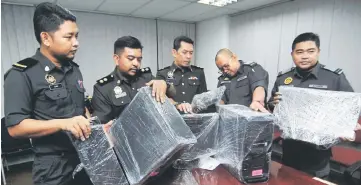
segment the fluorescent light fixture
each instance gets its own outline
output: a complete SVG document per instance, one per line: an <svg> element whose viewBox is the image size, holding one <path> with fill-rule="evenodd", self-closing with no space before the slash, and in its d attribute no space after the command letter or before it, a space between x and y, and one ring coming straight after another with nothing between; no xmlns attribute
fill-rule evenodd
<svg viewBox="0 0 361 185"><path fill-rule="evenodd" d="M199 0L198 3L210 5L215 6L222 7L227 5L228 4L234 3L238 1L236 0Z"/></svg>

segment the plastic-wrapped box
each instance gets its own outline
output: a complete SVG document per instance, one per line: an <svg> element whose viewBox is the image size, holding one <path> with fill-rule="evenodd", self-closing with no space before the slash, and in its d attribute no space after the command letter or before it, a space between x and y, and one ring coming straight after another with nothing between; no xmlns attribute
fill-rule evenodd
<svg viewBox="0 0 361 185"><path fill-rule="evenodd" d="M190 145L194 144L197 140L176 109L167 98L164 105L155 101L151 94L151 89L148 87L142 87L132 101L121 114L119 118L113 123L110 129L111 138L114 144L114 148L130 184L142 184L154 174L163 170L173 162L177 156L179 156L184 149Z"/></svg>
<svg viewBox="0 0 361 185"><path fill-rule="evenodd" d="M183 119L190 128L193 133L197 139L197 143L189 148L181 157L182 160L189 161L199 158L203 156L210 156L215 155L216 151L216 141L218 133L219 117L218 113L208 113L206 114L188 114L182 115Z"/></svg>
<svg viewBox="0 0 361 185"><path fill-rule="evenodd" d="M108 140L102 125L95 125L91 127L92 131L88 139L84 141L79 140L74 138L69 134L74 146L76 149L81 162L93 185L129 185L127 180L118 161L117 157L111 145Z"/></svg>
<svg viewBox="0 0 361 185"><path fill-rule="evenodd" d="M282 95L282 101L275 107L274 112L277 119L276 123L282 131L282 137L308 142L328 148L337 143L340 137L350 138L354 138L354 131L360 114L361 106L361 93L331 91L281 86L279 90Z"/></svg>
<svg viewBox="0 0 361 185"><path fill-rule="evenodd" d="M204 113L215 112L216 105L218 105L226 89L226 87L224 86L222 86L218 88L217 89L199 94L195 95L193 98L191 105L194 113Z"/></svg>
<svg viewBox="0 0 361 185"><path fill-rule="evenodd" d="M269 174L270 155L274 130L273 127L274 116L269 113L264 113L253 111L247 107L240 105L220 105L218 110L220 118L217 148L219 151L215 158L235 177L239 180L246 183L253 182L259 182L268 180Z"/></svg>

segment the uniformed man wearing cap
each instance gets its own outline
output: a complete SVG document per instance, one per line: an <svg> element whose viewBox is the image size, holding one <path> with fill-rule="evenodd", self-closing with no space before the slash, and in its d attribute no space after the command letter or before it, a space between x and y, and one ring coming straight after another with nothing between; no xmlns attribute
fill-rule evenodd
<svg viewBox="0 0 361 185"><path fill-rule="evenodd" d="M303 33L296 37L292 45L292 51L291 55L296 66L279 73L274 85L272 92L272 96L269 101L269 107L272 111L276 103L278 103L282 96L278 93L278 89L281 85L323 90L344 91L353 92L353 89L343 73L342 69L332 69L320 63L319 64L320 44L320 40L318 35L313 33ZM290 139L285 139L282 144L283 152L283 156L282 160L285 165L304 171L318 177L325 178L329 175L330 171L329 161L332 154L331 149L324 149L315 145Z"/></svg>
<svg viewBox="0 0 361 185"><path fill-rule="evenodd" d="M157 75L157 79L161 79L166 80L167 83L174 86L176 93L172 98L173 103L180 112L188 113L192 113L192 108L190 104L194 96L207 91L207 87L204 73L203 68L198 67L190 64L193 56L193 41L189 38L185 36L180 36L174 39L172 52L174 59L172 65L158 71Z"/></svg>
<svg viewBox="0 0 361 185"><path fill-rule="evenodd" d="M148 67L141 69L142 53L142 47L141 43L137 38L130 36L125 36L116 40L114 44L114 52L113 59L116 65L115 70L108 75L98 80L94 86L92 101L93 115L98 117L102 123L106 123L111 120L118 118L127 105L128 105L137 93L140 88L146 86L153 86L153 96L155 96L158 101L164 102L167 88L167 83L163 80L154 80L150 68Z"/></svg>
<svg viewBox="0 0 361 185"><path fill-rule="evenodd" d="M78 38L78 28L76 22L76 17L69 11L53 3L41 3L35 9L33 20L35 35L40 46L35 55L14 64L12 68L6 73L4 83L4 101L6 123L9 133L12 137L26 138L32 138L32 144L35 155L32 172L33 184L38 185L77 185L82 184L87 185L91 183L84 171L72 178L72 174L75 168L80 162L76 152L66 133L61 131L69 131L77 138L84 140L89 137L91 131L89 121L85 118L84 93L83 79L78 65L72 61L79 46Z"/></svg>
<svg viewBox="0 0 361 185"><path fill-rule="evenodd" d="M237 55L236 55L228 49L225 48L218 51L215 58L216 64L220 71L221 75L218 79L218 86L226 85L226 90L224 95L222 98L221 104L238 104L248 106L256 111L268 112L265 108L269 79L267 71L264 70L262 66L254 62L245 62L238 59Z"/></svg>

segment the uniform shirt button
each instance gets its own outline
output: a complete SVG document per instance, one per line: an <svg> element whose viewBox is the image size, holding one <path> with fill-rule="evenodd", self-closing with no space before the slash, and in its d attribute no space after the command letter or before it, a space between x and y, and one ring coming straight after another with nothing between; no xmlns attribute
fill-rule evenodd
<svg viewBox="0 0 361 185"><path fill-rule="evenodd" d="M135 90L135 88L132 88L132 90Z"/></svg>
<svg viewBox="0 0 361 185"><path fill-rule="evenodd" d="M182 92L182 94L185 94L185 92Z"/></svg>
<svg viewBox="0 0 361 185"><path fill-rule="evenodd" d="M184 77L184 75L180 75L183 77Z"/></svg>
<svg viewBox="0 0 361 185"><path fill-rule="evenodd" d="M123 100L121 103L123 104Z"/></svg>
<svg viewBox="0 0 361 185"><path fill-rule="evenodd" d="M184 83L182 83L182 86L184 86Z"/></svg>

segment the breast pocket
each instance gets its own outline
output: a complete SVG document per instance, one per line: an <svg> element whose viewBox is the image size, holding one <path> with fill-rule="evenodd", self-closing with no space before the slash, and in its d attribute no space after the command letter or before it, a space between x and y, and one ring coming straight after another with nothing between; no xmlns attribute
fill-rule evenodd
<svg viewBox="0 0 361 185"><path fill-rule="evenodd" d="M199 80L197 79L188 79L188 84L191 86L199 86L200 84Z"/></svg>
<svg viewBox="0 0 361 185"><path fill-rule="evenodd" d="M250 92L249 81L247 79L243 79L245 80L237 81L235 86L236 92L239 96L246 96L250 94Z"/></svg>
<svg viewBox="0 0 361 185"><path fill-rule="evenodd" d="M169 78L166 80L167 84L174 85L174 86L178 86L180 84L181 78L179 77L175 77L173 78Z"/></svg>
<svg viewBox="0 0 361 185"><path fill-rule="evenodd" d="M126 96L117 98L114 96L113 95L112 102L112 115L114 118L118 118L116 117L120 116L121 112L128 106L131 101L131 99L129 95L127 94Z"/></svg>
<svg viewBox="0 0 361 185"><path fill-rule="evenodd" d="M58 118L62 118L71 117L74 111L75 111L75 107L72 101L70 94L66 88L67 87L63 87L61 88L51 89L47 89L43 91L40 95L38 99L35 103L35 109L51 117Z"/></svg>

